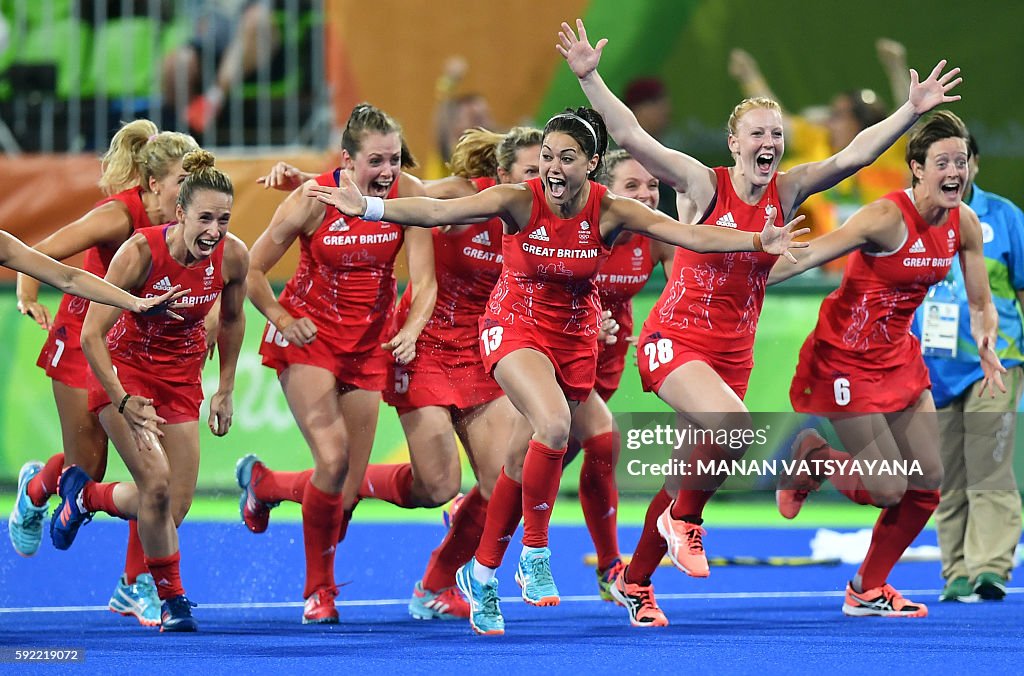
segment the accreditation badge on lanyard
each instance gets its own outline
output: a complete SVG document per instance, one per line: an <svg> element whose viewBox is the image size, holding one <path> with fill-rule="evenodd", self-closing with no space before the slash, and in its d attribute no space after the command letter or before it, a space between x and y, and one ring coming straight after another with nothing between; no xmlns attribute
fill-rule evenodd
<svg viewBox="0 0 1024 676"><path fill-rule="evenodd" d="M957 347L960 309L957 304L931 300L926 300L923 304L924 318L923 316L921 344L924 356L933 357L940 357L954 359L957 355Z"/></svg>

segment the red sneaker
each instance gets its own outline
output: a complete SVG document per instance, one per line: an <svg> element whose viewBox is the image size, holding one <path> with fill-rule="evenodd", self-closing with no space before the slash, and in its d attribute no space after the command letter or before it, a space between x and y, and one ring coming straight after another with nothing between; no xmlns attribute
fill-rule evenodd
<svg viewBox="0 0 1024 676"><path fill-rule="evenodd" d="M884 585L858 593L853 590L852 585L848 583L842 611L845 615L857 617L869 616L927 618L928 610L924 604L913 602L905 598L889 584Z"/></svg>
<svg viewBox="0 0 1024 676"><path fill-rule="evenodd" d="M322 588L314 592L305 602L302 624L327 624L338 623L339 617L334 600L338 593L337 588Z"/></svg>
<svg viewBox="0 0 1024 676"><path fill-rule="evenodd" d="M709 576L710 572L702 539L707 532L699 525L672 518L670 504L657 520L658 531L668 544L667 554L674 565L680 570L690 576L703 578Z"/></svg>
<svg viewBox="0 0 1024 676"><path fill-rule="evenodd" d="M792 519L796 517L810 492L817 491L822 483L814 477L806 473L797 473L791 476L784 477L780 480L776 495L777 506L780 513L785 519ZM827 441L814 429L805 429L798 433L791 447L791 459L795 467L805 461L811 452L828 446Z"/></svg>
<svg viewBox="0 0 1024 676"><path fill-rule="evenodd" d="M240 514L244 523L252 533L264 533L268 527L270 510L279 503L266 503L255 496L254 484L259 481L253 476L268 471L256 455L250 454L239 459L236 464L236 480L238 485L242 490L239 503Z"/></svg>

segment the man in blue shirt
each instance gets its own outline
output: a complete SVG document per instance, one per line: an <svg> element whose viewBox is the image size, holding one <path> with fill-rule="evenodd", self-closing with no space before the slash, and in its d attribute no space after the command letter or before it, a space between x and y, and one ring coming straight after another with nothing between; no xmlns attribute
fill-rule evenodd
<svg viewBox="0 0 1024 676"><path fill-rule="evenodd" d="M924 331L925 360L930 372L938 419L944 474L941 502L934 515L942 559L942 575L946 583L940 601L1000 600L1004 597L1022 527L1020 495L1013 472L1016 413L1022 389L1024 333L1019 309L1024 305L1024 212L1005 198L981 190L973 183L978 171L978 149L973 134L969 140L969 176L963 200L976 212L982 225L985 258L993 300L999 315L997 354L1008 371L1003 377L1008 392L979 398L982 374L977 347L970 332L970 316L961 269L955 257L948 278L934 288L915 316L914 331L920 337ZM957 305L959 326L955 349L927 335L936 322L925 322L925 312L937 313L936 305L947 304L942 313L948 316ZM929 344L944 345L930 356Z"/></svg>

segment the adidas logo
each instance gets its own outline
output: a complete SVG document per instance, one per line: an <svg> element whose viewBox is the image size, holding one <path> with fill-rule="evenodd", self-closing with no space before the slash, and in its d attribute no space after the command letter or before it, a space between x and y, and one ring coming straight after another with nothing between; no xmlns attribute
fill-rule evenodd
<svg viewBox="0 0 1024 676"><path fill-rule="evenodd" d="M916 242L909 248L909 253L914 254L921 253L925 253L926 249L921 239L919 237Z"/></svg>
<svg viewBox="0 0 1024 676"><path fill-rule="evenodd" d="M157 583L158 586L170 586L171 582L166 578L161 578Z"/></svg>
<svg viewBox="0 0 1024 676"><path fill-rule="evenodd" d="M158 281L153 284L153 288L156 290L165 291L170 291L173 287L173 286L168 276L164 276L161 280Z"/></svg>
<svg viewBox="0 0 1024 676"><path fill-rule="evenodd" d="M512 535L510 534L498 538L498 542L510 542L512 539Z"/></svg>
<svg viewBox="0 0 1024 676"><path fill-rule="evenodd" d="M351 228L343 218L340 218L330 224L328 230L330 232L339 232L346 231Z"/></svg>
<svg viewBox="0 0 1024 676"><path fill-rule="evenodd" d="M612 507L610 507L608 511L603 517L605 519L609 518L615 515L616 513L616 509L613 505Z"/></svg>
<svg viewBox="0 0 1024 676"><path fill-rule="evenodd" d="M550 505L546 502L542 502L542 503L531 508L535 511L545 511L551 509Z"/></svg>
<svg viewBox="0 0 1024 676"><path fill-rule="evenodd" d="M477 235L472 238L472 242L479 244L483 246L490 247L491 245L491 241L489 235L487 231L483 231Z"/></svg>
<svg viewBox="0 0 1024 676"><path fill-rule="evenodd" d="M717 220L715 224L722 227L733 228L737 228L738 226L731 212L727 212Z"/></svg>
<svg viewBox="0 0 1024 676"><path fill-rule="evenodd" d="M548 235L544 226L542 226L529 235L529 239L535 239L535 240L548 242L550 239Z"/></svg>

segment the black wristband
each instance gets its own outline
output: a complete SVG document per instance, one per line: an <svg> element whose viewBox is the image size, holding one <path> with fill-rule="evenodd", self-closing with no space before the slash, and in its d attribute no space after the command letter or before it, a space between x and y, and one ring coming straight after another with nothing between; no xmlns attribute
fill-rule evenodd
<svg viewBox="0 0 1024 676"><path fill-rule="evenodd" d="M118 411L120 414L124 414L124 410L127 403L131 395L126 393L122 399L118 407Z"/></svg>

